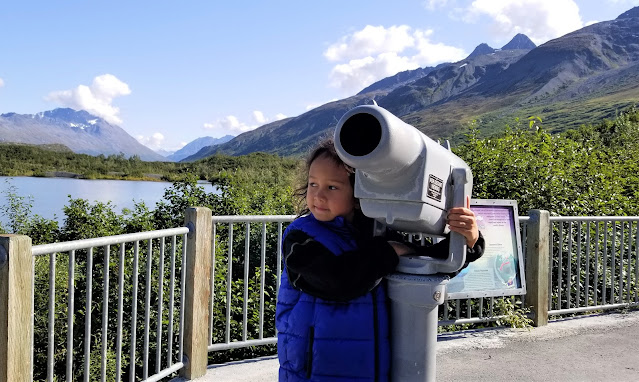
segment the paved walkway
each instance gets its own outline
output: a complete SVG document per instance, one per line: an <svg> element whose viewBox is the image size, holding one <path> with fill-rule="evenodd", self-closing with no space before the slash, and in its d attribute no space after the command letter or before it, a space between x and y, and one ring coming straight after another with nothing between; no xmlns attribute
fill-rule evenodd
<svg viewBox="0 0 639 382"><path fill-rule="evenodd" d="M619 313L595 315L581 318L563 319L551 322L548 326L527 330L505 329L490 329L442 334L438 337L437 362L437 380L441 382L511 381L634 381L639 381L639 310L628 313ZM207 375L196 380L200 382L264 382L277 381L278 362L276 356L209 367Z"/></svg>

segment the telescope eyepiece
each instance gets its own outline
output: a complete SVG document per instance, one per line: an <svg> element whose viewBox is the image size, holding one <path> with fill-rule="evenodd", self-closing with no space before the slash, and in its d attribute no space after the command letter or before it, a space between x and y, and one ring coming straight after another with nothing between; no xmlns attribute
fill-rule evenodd
<svg viewBox="0 0 639 382"><path fill-rule="evenodd" d="M382 138L382 128L378 119L374 116L368 113L357 113L348 118L343 124L340 131L339 138L343 150L348 154L354 156L366 156L375 150L378 146Z"/></svg>

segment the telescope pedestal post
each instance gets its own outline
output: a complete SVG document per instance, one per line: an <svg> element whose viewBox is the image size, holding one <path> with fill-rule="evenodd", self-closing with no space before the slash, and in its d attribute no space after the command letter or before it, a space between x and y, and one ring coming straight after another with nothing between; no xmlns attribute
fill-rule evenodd
<svg viewBox="0 0 639 382"><path fill-rule="evenodd" d="M446 286L449 280L449 276L435 275L412 275L400 273L395 273L387 277L389 298L391 299L391 349L392 359L391 382L434 382L436 378L436 353L438 314L438 306L444 302Z"/></svg>

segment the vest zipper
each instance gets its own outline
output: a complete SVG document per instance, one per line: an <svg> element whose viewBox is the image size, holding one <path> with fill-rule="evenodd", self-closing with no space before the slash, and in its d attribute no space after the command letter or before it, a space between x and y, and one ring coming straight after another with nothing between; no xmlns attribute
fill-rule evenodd
<svg viewBox="0 0 639 382"><path fill-rule="evenodd" d="M312 325L309 329L309 337L307 353L306 366L306 378L310 380L312 369L313 359L313 354L314 332L314 328Z"/></svg>
<svg viewBox="0 0 639 382"><path fill-rule="evenodd" d="M371 294L372 298L374 325L374 345L375 349L374 353L375 359L375 368L374 381L377 382L379 381L379 343L378 317L377 302L375 296L375 290L373 290Z"/></svg>

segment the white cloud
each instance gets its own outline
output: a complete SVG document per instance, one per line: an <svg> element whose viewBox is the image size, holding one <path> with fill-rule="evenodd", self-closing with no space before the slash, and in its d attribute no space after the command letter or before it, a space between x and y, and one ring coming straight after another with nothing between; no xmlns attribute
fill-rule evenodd
<svg viewBox="0 0 639 382"><path fill-rule="evenodd" d="M348 63L337 65L333 68L330 75L331 79L331 86L342 89L348 92L356 92L380 79L393 75L399 72L418 68L420 64L408 57L402 57L392 52L381 54L374 58L370 56L360 59L348 61Z"/></svg>
<svg viewBox="0 0 639 382"><path fill-rule="evenodd" d="M401 71L410 70L425 66L431 66L448 61L456 61L463 58L467 55L462 49L431 41L432 30L414 29L408 26L392 26L388 28L381 26L374 27L369 25L350 35L342 37L340 41L328 47L323 55L330 61L341 61L332 68L329 78L331 86L341 89L347 94L352 94L381 79L396 74Z"/></svg>
<svg viewBox="0 0 639 382"><path fill-rule="evenodd" d="M374 26L368 25L360 31L355 32L351 35L342 37L339 42L333 44L324 52L324 56L330 61L340 61L362 57L376 54L392 52L398 53L414 45L414 39L410 32L411 28L405 25L397 26L391 26L389 29L382 26Z"/></svg>
<svg viewBox="0 0 639 382"><path fill-rule="evenodd" d="M0 88L5 86L3 85L5 84L3 79L1 77L0 79Z"/></svg>
<svg viewBox="0 0 639 382"><path fill-rule="evenodd" d="M264 115L263 112L255 110L251 114L251 122L246 122L240 121L235 115L229 115L225 117L209 123L204 123L203 127L208 130L216 130L220 131L224 134L228 134L235 135L256 129L257 128L272 121L272 120ZM284 114L278 113L274 119L275 120L286 118Z"/></svg>
<svg viewBox="0 0 639 382"><path fill-rule="evenodd" d="M492 19L491 32L497 36L507 36L512 37L519 32L526 35L538 45L576 30L584 26L579 12L579 8L575 1L571 0L474 0L471 5L464 10L463 21L474 24L481 16L486 16Z"/></svg>
<svg viewBox="0 0 639 382"><path fill-rule="evenodd" d="M154 150L160 149L165 139L164 134L157 132L149 136L138 135L136 138L139 142L144 145Z"/></svg>
<svg viewBox="0 0 639 382"><path fill-rule="evenodd" d="M446 6L448 4L452 2L451 0L424 0L423 3L424 7L430 10L434 10L438 8L442 8Z"/></svg>
<svg viewBox="0 0 639 382"><path fill-rule="evenodd" d="M131 91L128 85L111 74L106 74L95 77L90 86L80 85L76 89L57 91L51 92L44 100L55 102L65 107L69 107L78 110L85 110L90 113L100 117L113 124L121 124L122 122L118 115L120 110L112 104L114 98L130 94Z"/></svg>
<svg viewBox="0 0 639 382"><path fill-rule="evenodd" d="M275 120L277 120L278 121L284 119L288 117L282 113L278 113L277 115L276 113Z"/></svg>
<svg viewBox="0 0 639 382"><path fill-rule="evenodd" d="M252 116L253 114L253 120L258 123L261 124L263 124L267 122L267 119L261 111L253 111Z"/></svg>

